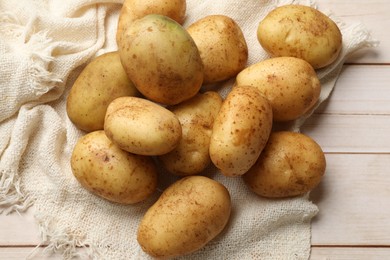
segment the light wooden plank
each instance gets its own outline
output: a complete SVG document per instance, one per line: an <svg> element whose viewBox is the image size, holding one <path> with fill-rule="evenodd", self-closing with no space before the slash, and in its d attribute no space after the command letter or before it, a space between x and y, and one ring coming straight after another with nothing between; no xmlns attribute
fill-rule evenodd
<svg viewBox="0 0 390 260"><path fill-rule="evenodd" d="M325 152L362 153L386 153L390 152L390 140L389 136L390 130L390 117L387 115L350 115L324 114L320 115L316 114L307 120L302 128L302 132L310 136L319 143Z"/></svg>
<svg viewBox="0 0 390 260"><path fill-rule="evenodd" d="M310 198L319 208L319 212L312 222L312 245L383 245L390 246L390 224L389 220L390 216L390 175L389 171L390 163L390 154L327 154L327 168L326 173L321 183L316 189L312 191Z"/></svg>
<svg viewBox="0 0 390 260"><path fill-rule="evenodd" d="M50 260L57 260L62 259L62 257L58 255L56 255L48 254L44 252L44 248L24 247L0 247L0 260L24 260L29 259ZM27 258L27 257L31 257L32 258Z"/></svg>
<svg viewBox="0 0 390 260"><path fill-rule="evenodd" d="M372 1L358 0L351 2L352 1L329 0L317 0L316 2L319 9L325 12L332 11L335 16L339 17L342 21L349 22L360 22L364 24L367 29L371 32L372 37L380 41L380 45L375 48L366 49L358 52L349 59L348 62L369 63L390 63L390 54L389 50L390 42L390 33L388 29L390 22L390 2L386 0L376 0Z"/></svg>
<svg viewBox="0 0 390 260"><path fill-rule="evenodd" d="M0 215L0 246L16 245L20 245L24 246L29 245L38 245L40 242L39 231L37 226L34 220L33 214L33 210L31 207L27 212L19 214L13 213L9 215Z"/></svg>
<svg viewBox="0 0 390 260"><path fill-rule="evenodd" d="M390 248L369 248L351 247L353 248L344 247L340 248L336 247L312 247L311 253L310 260L379 260L390 259Z"/></svg>
<svg viewBox="0 0 390 260"><path fill-rule="evenodd" d="M326 101L317 109L316 113L329 113L352 114L365 114L369 115L376 114L390 114L390 89L389 84L390 66L376 65L363 65L359 66L351 65L346 65L343 69L332 93L328 100Z"/></svg>

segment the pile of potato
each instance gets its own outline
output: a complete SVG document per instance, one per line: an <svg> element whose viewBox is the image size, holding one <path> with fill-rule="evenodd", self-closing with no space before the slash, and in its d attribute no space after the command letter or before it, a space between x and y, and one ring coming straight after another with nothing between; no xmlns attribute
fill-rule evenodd
<svg viewBox="0 0 390 260"><path fill-rule="evenodd" d="M112 202L130 204L145 200L157 191L158 175L157 161L169 172L179 177L177 182L167 188L155 203L146 213L139 226L137 239L143 250L152 256L167 258L188 254L201 248L220 233L228 222L231 210L231 197L226 187L204 174L204 170L212 163L226 177L242 177L249 189L261 196L269 198L282 198L302 195L316 187L324 174L326 165L324 153L319 145L309 137L301 133L273 130L274 123L295 120L314 107L320 97L321 87L315 70L331 64L337 57L341 49L342 37L337 25L325 15L312 8L299 5L288 5L273 9L259 24L257 34L260 45L273 57L247 67L248 47L241 29L234 20L224 15L206 16L186 28L182 27L186 11L186 0L165 1L125 0L118 23L117 35L118 51L101 55L87 65L74 83L67 100L67 112L70 119L77 127L87 132L76 144L71 159L72 172L83 187L95 194ZM216 90L202 91L202 85L217 84L235 77L235 84L225 98Z"/></svg>

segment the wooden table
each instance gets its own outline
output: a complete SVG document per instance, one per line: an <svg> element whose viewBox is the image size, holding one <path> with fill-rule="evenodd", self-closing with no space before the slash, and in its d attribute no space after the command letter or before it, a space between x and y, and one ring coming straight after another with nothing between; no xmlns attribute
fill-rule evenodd
<svg viewBox="0 0 390 260"><path fill-rule="evenodd" d="M324 149L328 163L326 175L321 183L311 194L311 198L321 211L312 221L312 250L311 259L390 259L390 32L390 1L386 0L369 1L363 0L348 1L344 0L317 0L319 10L330 10L345 21L361 21L371 30L373 38L378 39L381 44L376 48L363 50L351 57L345 65L336 87L330 98L307 122L303 128L303 132L314 138ZM14 214L0 217L0 259L24 259L39 242L38 231L30 209L25 215ZM48 257L45 259L58 259L58 257Z"/></svg>

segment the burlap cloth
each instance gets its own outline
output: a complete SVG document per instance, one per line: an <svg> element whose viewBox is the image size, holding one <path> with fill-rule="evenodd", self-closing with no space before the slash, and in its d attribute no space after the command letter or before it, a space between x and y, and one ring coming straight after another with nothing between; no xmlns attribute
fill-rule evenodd
<svg viewBox="0 0 390 260"><path fill-rule="evenodd" d="M92 58L105 52L116 50L115 35L121 0L20 0L16 1L0 0L0 157L0 210L3 214L24 210L33 205L43 244L48 244L47 251L55 251L67 259L76 256L80 251L76 247L86 247L81 251L83 259L148 259L136 242L136 232L139 221L145 211L158 197L159 193L142 203L130 206L119 205L105 201L85 191L73 177L70 167L70 156L77 139L84 133L75 128L67 117L65 110L65 100L70 87L84 65ZM317 206L310 202L307 195L290 199L270 200L261 198L249 191L239 178L228 178L216 173L211 167L208 174L225 185L231 193L233 208L231 219L223 233L201 250L184 259L307 259L310 254L311 229L310 222L318 211ZM185 26L208 14L225 14L236 20L244 32L249 48L249 65L268 57L257 42L256 31L258 23L268 11L276 6L297 1L284 1L250 0L244 1L222 0L187 0L187 17ZM335 18L341 28L344 42L341 56L333 66L318 72L322 85L321 102L327 98L334 86L345 59L354 51L374 44L369 34L361 24L345 24ZM161 174L159 192L173 180ZM293 123L290 129L297 131L309 114ZM227 90L233 82L227 82L222 89ZM39 255L32 254L30 258L39 259ZM314 2L300 2L312 6Z"/></svg>

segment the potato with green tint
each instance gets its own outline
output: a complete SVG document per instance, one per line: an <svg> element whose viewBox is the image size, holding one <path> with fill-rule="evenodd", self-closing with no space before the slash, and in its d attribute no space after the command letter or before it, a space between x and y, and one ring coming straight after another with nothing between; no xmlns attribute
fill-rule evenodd
<svg viewBox="0 0 390 260"><path fill-rule="evenodd" d="M125 204L133 204L145 200L155 192L157 185L157 171L152 158L133 154L124 151L110 141L102 130L98 130L87 134L80 138L74 148L71 158L71 168L74 175L81 185L86 189L94 194L110 201Z"/></svg>
<svg viewBox="0 0 390 260"><path fill-rule="evenodd" d="M176 116L180 121L182 129L182 137L177 147L173 151L158 157L168 171L176 175L183 176L198 174L202 172L210 163L209 149L210 139L214 121L222 104L222 97L216 92L210 91L202 94L200 93L194 97L175 106L168 107Z"/></svg>
<svg viewBox="0 0 390 260"><path fill-rule="evenodd" d="M248 58L248 48L243 34L238 24L230 17L223 15L209 15L197 21L189 26L187 30L194 40L199 50L204 66L204 84L214 83L232 78L240 71L245 68Z"/></svg>
<svg viewBox="0 0 390 260"><path fill-rule="evenodd" d="M182 135L182 131L180 123L178 119L172 112L160 105L143 98L133 97L120 97L111 102L107 109L104 128L107 137L123 149L134 154L148 155L152 156L165 154L173 150L178 144Z"/></svg>
<svg viewBox="0 0 390 260"><path fill-rule="evenodd" d="M320 182L326 170L326 161L325 156L321 148L313 139L306 135L294 132L282 131L272 133L267 144L255 165L243 176L244 181L252 191L261 196L271 198L282 198L302 195L314 189Z"/></svg>
<svg viewBox="0 0 390 260"><path fill-rule="evenodd" d="M301 59L292 57L278 57L261 61L246 68L237 75L236 80L236 85L249 85L258 89L270 102L273 110L273 119L278 122L294 120L308 112L317 102L319 98L321 90L321 85L319 80L315 71L309 63Z"/></svg>
<svg viewBox="0 0 390 260"><path fill-rule="evenodd" d="M167 188L162 194L155 204L150 207L142 219L138 228L137 239L142 249L147 253L153 257L165 259L169 259L191 253L200 249L222 232L229 220L231 211L231 199L228 190L219 182L203 176L188 176L179 180Z"/></svg>
<svg viewBox="0 0 390 260"><path fill-rule="evenodd" d="M149 14L158 14L167 16L181 24L183 24L185 18L186 10L186 0L168 0L170 1L162 0L124 0L119 17L117 29L117 41L120 41L121 34L124 29L131 24L134 20L139 19Z"/></svg>
<svg viewBox="0 0 390 260"><path fill-rule="evenodd" d="M74 83L67 98L67 114L69 118L78 128L88 132L98 130L102 130L104 126L104 119L107 108L111 101L118 97L125 96L138 96L140 95L134 85L127 76L120 61L118 52L110 52L97 57L86 66L80 74Z"/></svg>
<svg viewBox="0 0 390 260"><path fill-rule="evenodd" d="M257 32L258 39L262 47L273 57L289 56L303 59L310 63L314 69L322 68L330 64L336 60L340 53L342 46L342 35L336 23L323 13L309 6L297 5L292 5L281 6L271 11L259 24Z"/></svg>
<svg viewBox="0 0 390 260"><path fill-rule="evenodd" d="M122 37L118 44L121 61L129 78L133 81L138 90L147 98L156 102L168 105L174 105L184 101L196 95L200 89L203 82L203 64L198 50L193 40L186 30L178 23L168 17L155 14L151 14L135 21L122 32Z"/></svg>
<svg viewBox="0 0 390 260"><path fill-rule="evenodd" d="M251 168L256 161L265 145L271 132L273 120L272 117L272 108L267 99L261 95L260 91L253 87L249 86L235 86L225 99L214 123L211 137L209 150L211 159L215 166L220 170L223 175L232 177L242 175Z"/></svg>

